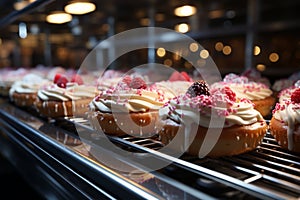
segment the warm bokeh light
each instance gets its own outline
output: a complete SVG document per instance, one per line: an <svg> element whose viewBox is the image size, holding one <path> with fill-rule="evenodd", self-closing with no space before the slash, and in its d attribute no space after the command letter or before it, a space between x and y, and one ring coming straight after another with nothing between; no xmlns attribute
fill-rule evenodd
<svg viewBox="0 0 300 200"><path fill-rule="evenodd" d="M222 51L224 46L222 42L217 42L215 45L215 49L218 51Z"/></svg>
<svg viewBox="0 0 300 200"><path fill-rule="evenodd" d="M187 60L184 64L184 67L188 69L192 68L192 64L189 62Z"/></svg>
<svg viewBox="0 0 300 200"><path fill-rule="evenodd" d="M79 15L86 14L94 11L96 8L95 4L94 4L90 2L81 2L73 1L75 2L70 2L70 4L66 5L64 8L64 9L67 13Z"/></svg>
<svg viewBox="0 0 300 200"><path fill-rule="evenodd" d="M159 57L161 57L165 56L166 52L164 48L160 47L162 48L158 48L156 52Z"/></svg>
<svg viewBox="0 0 300 200"><path fill-rule="evenodd" d="M188 32L190 28L188 24L184 23L180 23L182 24L179 24L175 26L175 30L181 33L184 33Z"/></svg>
<svg viewBox="0 0 300 200"><path fill-rule="evenodd" d="M180 60L181 59L181 55L180 52L175 52L173 55L173 59L176 61Z"/></svg>
<svg viewBox="0 0 300 200"><path fill-rule="evenodd" d="M271 53L269 56L269 60L272 62L277 62L279 59L279 55L276 53Z"/></svg>
<svg viewBox="0 0 300 200"><path fill-rule="evenodd" d="M256 56L260 54L261 52L261 48L259 46L255 46L254 49L253 55L254 54Z"/></svg>
<svg viewBox="0 0 300 200"><path fill-rule="evenodd" d="M186 6L177 7L174 11L174 14L177 16L182 17L186 17L194 15L197 11L196 7L188 5L184 5Z"/></svg>
<svg viewBox="0 0 300 200"><path fill-rule="evenodd" d="M265 71L266 67L264 64L257 64L256 68L258 69L256 70L263 72L261 71Z"/></svg>
<svg viewBox="0 0 300 200"><path fill-rule="evenodd" d="M209 52L206 50L201 50L200 53L200 57L204 59L207 59L209 56Z"/></svg>
<svg viewBox="0 0 300 200"><path fill-rule="evenodd" d="M189 47L190 51L195 52L198 50L198 44L196 43L191 43Z"/></svg>
<svg viewBox="0 0 300 200"><path fill-rule="evenodd" d="M68 22L70 22L72 19L72 15L68 14L69 13L59 12L55 12L51 14L50 14L46 17L46 21L50 23L58 24L62 24Z"/></svg>
<svg viewBox="0 0 300 200"><path fill-rule="evenodd" d="M140 24L143 26L147 26L151 23L150 22L149 18L141 18L140 20Z"/></svg>
<svg viewBox="0 0 300 200"><path fill-rule="evenodd" d="M161 22L165 20L165 14L159 13L158 12L155 16L155 20L159 22Z"/></svg>
<svg viewBox="0 0 300 200"><path fill-rule="evenodd" d="M229 46L224 46L223 50L222 50L225 55L230 55L232 51L231 47Z"/></svg>
<svg viewBox="0 0 300 200"><path fill-rule="evenodd" d="M171 59L168 59L164 60L164 65L171 67L173 63Z"/></svg>

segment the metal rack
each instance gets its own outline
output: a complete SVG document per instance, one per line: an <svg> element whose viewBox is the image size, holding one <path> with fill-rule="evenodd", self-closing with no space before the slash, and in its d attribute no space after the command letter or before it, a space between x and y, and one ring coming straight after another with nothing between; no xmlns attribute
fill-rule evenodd
<svg viewBox="0 0 300 200"><path fill-rule="evenodd" d="M300 155L283 149L279 146L271 135L267 133L261 145L253 151L238 156L215 158L199 158L183 154L179 159L157 151L163 146L155 136L151 138L135 138L131 136L119 137L107 137L117 146L129 152L138 152L141 156L134 159L128 159L124 156L108 151L102 142L101 138L91 127L88 120L81 118L68 118L53 120L41 119L8 103L0 108L0 124L6 137L0 137L1 148L7 150L12 148L8 143L14 143L12 149L19 149L17 153L8 153L7 157L22 159L25 150L31 153L23 162L15 163L19 166L29 160L36 164L32 167L27 166L20 168L28 174L33 173L34 169L43 169L42 179L51 177L56 181L41 192L47 192L60 198L69 198L73 196L88 198L104 197L109 198L121 198L128 197L146 199L251 199L300 199ZM151 177L143 182L137 182L118 171L109 168L99 160L95 160L90 157L74 151L70 145L66 144L62 145L57 138L49 139L48 133L52 134L58 132L80 140L81 142L99 150L110 157L141 171L146 171L148 166L141 166L139 161L144 158L144 154L148 155L147 159L158 160L171 163L160 169L145 173ZM42 124L43 129L32 127L32 121ZM77 131L84 131L85 137L79 137ZM35 182L42 181L31 178L36 176L30 175L29 181ZM145 176L144 172L141 176Z"/></svg>
<svg viewBox="0 0 300 200"><path fill-rule="evenodd" d="M164 146L155 138L135 138L131 136L119 137L109 137L111 141L120 145L126 149L134 149L137 151L149 153L159 159L171 159L173 163L161 171L161 173L176 180L183 184L211 195L216 198L247 198L251 197L265 199L295 199L300 198L300 155L283 149L280 147L270 133L268 132L263 140L262 144L254 151L237 156L219 158L215 159L209 158L201 159L185 155L178 159L154 151ZM81 120L69 118L69 122L93 132L88 120L80 119ZM175 189L178 182L174 182Z"/></svg>

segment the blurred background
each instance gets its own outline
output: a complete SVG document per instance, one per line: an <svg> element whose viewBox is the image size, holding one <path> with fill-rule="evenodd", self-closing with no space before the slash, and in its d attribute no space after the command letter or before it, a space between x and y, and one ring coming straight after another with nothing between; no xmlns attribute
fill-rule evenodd
<svg viewBox="0 0 300 200"><path fill-rule="evenodd" d="M188 35L205 48L199 54L198 65L204 65L206 57L211 56L223 75L230 72L241 73L248 69L255 69L272 81L289 76L300 70L300 1L296 0L202 0L172 0L168 1L148 0L131 1L113 0L90 1L84 0L76 1L56 0L0 0L0 68L10 67L15 68L23 67L28 68L39 65L50 66L61 66L67 68L78 68L87 54L100 42L115 34L134 28L152 26L168 28ZM161 49L155 51L154 60L171 67L189 72L193 68L191 64L182 59L180 55L168 53ZM150 60L147 50L141 50L131 54L125 58L121 58L119 67L137 66ZM60 15L57 20L49 21L49 15L54 13L59 14L67 14L65 19ZM84 12L84 5L77 5L81 2L92 3L91 10ZM191 44L184 54L197 51L196 47ZM70 10L67 6L72 3L75 5L75 10Z"/></svg>

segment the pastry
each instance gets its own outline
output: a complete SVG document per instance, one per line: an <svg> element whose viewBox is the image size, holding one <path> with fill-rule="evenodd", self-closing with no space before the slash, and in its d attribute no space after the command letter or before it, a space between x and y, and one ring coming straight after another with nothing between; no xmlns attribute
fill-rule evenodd
<svg viewBox="0 0 300 200"><path fill-rule="evenodd" d="M157 130L156 124L158 117L158 109L169 99L175 96L169 96L163 91L155 87L154 85L150 86L139 76L132 76L126 75L117 85L117 86L104 91L101 91L99 95L94 98L89 105L90 110L88 117L94 129L102 131L106 134L118 136L129 134L134 136L145 137L153 135Z"/></svg>
<svg viewBox="0 0 300 200"><path fill-rule="evenodd" d="M300 80L297 81L292 85L290 87L286 88L279 92L278 97L278 102L280 103L286 100L290 100L292 94L296 89L300 87Z"/></svg>
<svg viewBox="0 0 300 200"><path fill-rule="evenodd" d="M300 152L300 125L299 127L300 121L300 88L296 88L293 92L290 99L287 99L279 103L277 103L273 111L273 115L270 124L270 132L274 137L278 143L281 147L290 151Z"/></svg>
<svg viewBox="0 0 300 200"><path fill-rule="evenodd" d="M261 114L254 108L253 104L250 100L243 98L238 98L234 92L227 86L216 88L209 90L207 85L204 81L200 81L193 84L188 90L186 94L176 97L171 100L163 107L158 112L162 122L162 127L159 133L160 141L169 148L176 151L185 152L191 155L202 157L208 156L213 157L237 155L254 149L259 145L267 130L267 125ZM211 146L207 144L213 144L215 141L215 145ZM219 138L217 133L220 133Z"/></svg>
<svg viewBox="0 0 300 200"><path fill-rule="evenodd" d="M26 75L21 80L14 82L9 91L9 97L11 101L12 102L16 105L22 107L33 107L34 103L36 100L37 96L37 92L40 88L49 84L51 82L46 79L45 79L40 76L31 73Z"/></svg>
<svg viewBox="0 0 300 200"><path fill-rule="evenodd" d="M9 91L14 82L22 79L28 72L28 70L23 68L20 68L16 70L8 68L5 68L0 71L0 95L6 97L10 96L9 95Z"/></svg>
<svg viewBox="0 0 300 200"><path fill-rule="evenodd" d="M223 80L223 81L215 83L210 87L215 88L217 88L221 87L225 85L229 87L236 94L238 98L245 98L251 100L254 104L254 108L258 110L262 115L263 117L267 117L270 115L276 100L274 96L271 94L273 93L271 89L266 85L262 83L259 83L251 81L246 77L244 76L239 76L235 74L231 73L231 74L226 75Z"/></svg>
<svg viewBox="0 0 300 200"><path fill-rule="evenodd" d="M56 74L54 78L54 82L52 84L38 90L37 96L38 97L35 103L35 107L41 116L53 118L71 116L84 116L88 110L88 105L91 100L97 95L97 91L95 86L85 85L79 75L73 76L70 80L64 75L60 74Z"/></svg>

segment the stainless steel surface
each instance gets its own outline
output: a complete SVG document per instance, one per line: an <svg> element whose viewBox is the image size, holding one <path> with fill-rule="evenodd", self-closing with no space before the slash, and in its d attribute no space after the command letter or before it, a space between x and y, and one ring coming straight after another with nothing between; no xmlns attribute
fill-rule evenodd
<svg viewBox="0 0 300 200"><path fill-rule="evenodd" d="M184 154L179 159L156 151L163 147L157 137L149 138L135 138L131 136L121 137L109 137L109 139L119 147L129 152L134 152L142 155L134 159L129 159L123 155L107 150L100 137L91 127L88 120L81 118L68 118L52 120L37 118L30 112L21 110L9 104L1 108L1 122L13 120L21 130L27 127L33 127L30 132L21 134L37 148L42 148L60 164L69 166L74 171L80 169L80 177L84 178L76 181L79 189L82 181L83 180L94 184L95 188L101 189L99 183L105 178L107 184L111 181L117 183L121 187L128 188L133 187L138 189L141 196L147 194L149 198L184 199L218 199L222 198L239 199L300 199L300 155L282 149L268 132L261 145L251 152L237 156L216 158L217 159L207 158L202 159ZM95 159L90 152L96 148L107 157L112 158L125 165L132 167L134 173L125 173L109 168L103 160ZM148 167L139 163L144 154L148 154L148 159L164 162L172 161L172 163L159 170L147 172ZM87 151L79 147L81 143L89 147ZM84 131L84 137L78 137L77 131ZM49 166L55 165L55 163L44 158ZM72 137L74 140L64 140L65 137ZM72 173L65 178L73 179ZM102 185L102 190L107 192L107 188ZM13 118L8 120L5 115ZM23 145L22 141L17 145ZM57 173L62 172L59 168ZM111 190L116 192L115 187ZM60 151L64 152L62 156Z"/></svg>

